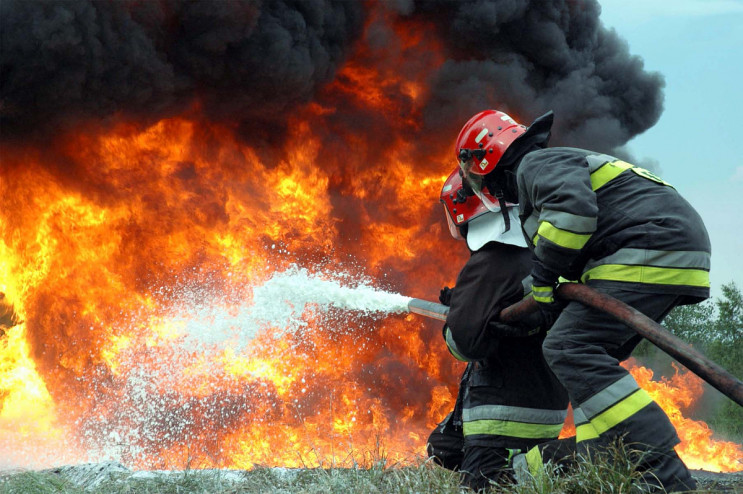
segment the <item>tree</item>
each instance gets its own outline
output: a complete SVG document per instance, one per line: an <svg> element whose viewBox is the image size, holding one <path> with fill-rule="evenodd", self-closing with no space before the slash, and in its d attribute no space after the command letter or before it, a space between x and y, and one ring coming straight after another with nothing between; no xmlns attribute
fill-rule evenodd
<svg viewBox="0 0 743 494"><path fill-rule="evenodd" d="M733 281L722 286L722 297L697 304L677 307L666 318L662 323L666 328L736 377L743 380L743 294ZM712 401L697 412L702 415L695 417L706 422L720 436L739 443L743 442L743 408L731 400L721 397L719 402ZM662 374L672 371L673 359L647 341L643 341L633 354L644 362L651 362L654 369Z"/></svg>

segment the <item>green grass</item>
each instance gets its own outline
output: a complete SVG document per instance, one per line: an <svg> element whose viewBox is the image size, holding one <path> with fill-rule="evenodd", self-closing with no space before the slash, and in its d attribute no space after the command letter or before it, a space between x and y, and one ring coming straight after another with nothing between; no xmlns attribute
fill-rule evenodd
<svg viewBox="0 0 743 494"><path fill-rule="evenodd" d="M472 492L459 486L459 475L422 458L416 466L390 466L382 459L369 468L327 468L305 469L257 468L248 471L204 470L187 470L176 473L148 472L134 472L121 468L104 468L66 467L38 472L20 472L0 474L0 494L92 493L104 494L121 493L153 494L222 493L318 494L333 493L343 494L390 493L432 493L440 494ZM618 494L629 494L642 491L636 486L639 475L635 467L633 452L622 447L610 453L594 457L592 461L581 459L569 474L559 473L548 464L545 474L518 484L505 483L491 486L488 492L492 494L546 494L550 493L581 494L609 493ZM733 475L735 481L722 484L710 480L700 483L699 493L743 493L743 474Z"/></svg>

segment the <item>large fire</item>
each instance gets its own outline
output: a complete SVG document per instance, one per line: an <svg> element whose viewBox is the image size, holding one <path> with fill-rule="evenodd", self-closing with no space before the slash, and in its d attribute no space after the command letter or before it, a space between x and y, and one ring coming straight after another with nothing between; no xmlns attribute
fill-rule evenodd
<svg viewBox="0 0 743 494"><path fill-rule="evenodd" d="M316 271L341 271L373 280L382 288L425 299L435 299L441 286L452 285L467 250L448 236L436 197L452 165L449 146L453 136L433 136L428 148L413 140L427 75L442 63L433 41L407 31L399 34L401 59L373 67L363 63L374 56L364 44L314 102L295 109L288 136L271 153L245 145L230 124L205 121L198 106L146 126L129 122L99 133L89 127L38 146L4 146L0 189L0 290L4 295L0 314L15 313L0 320L0 449L4 464L29 467L113 458L136 468L250 468L257 465L295 467L367 465L385 458L389 464L410 464L422 455L429 431L451 409L462 367L445 351L438 324L416 316L306 313L304 330L277 338L277 327L254 331L233 323L230 332L214 334L215 316L239 321L239 310L251 301L253 288L294 264ZM719 471L741 470L741 446L713 439L707 426L681 415L701 393L701 383L688 373L660 382L650 381L647 368L633 367L633 373L670 415L684 440L677 450L690 467ZM354 128L356 112L378 115L372 127ZM419 66L414 78L395 69L411 59Z"/></svg>

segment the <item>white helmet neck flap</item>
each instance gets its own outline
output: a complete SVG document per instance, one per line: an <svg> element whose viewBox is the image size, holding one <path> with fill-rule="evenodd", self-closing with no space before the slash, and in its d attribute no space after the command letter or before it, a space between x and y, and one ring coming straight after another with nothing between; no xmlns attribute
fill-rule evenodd
<svg viewBox="0 0 743 494"><path fill-rule="evenodd" d="M505 221L503 215L500 211L496 212L489 212L471 220L468 224L466 239L468 245L471 250L476 251L489 242L497 242L524 248L528 247L520 228L514 228L513 226L521 224L514 207L509 207L508 212L511 222L512 227L507 231Z"/></svg>

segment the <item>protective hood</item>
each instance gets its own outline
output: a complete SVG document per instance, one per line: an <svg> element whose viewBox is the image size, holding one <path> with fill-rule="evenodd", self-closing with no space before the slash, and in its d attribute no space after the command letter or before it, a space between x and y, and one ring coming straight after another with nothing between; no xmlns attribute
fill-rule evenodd
<svg viewBox="0 0 743 494"><path fill-rule="evenodd" d="M510 168L517 164L526 153L530 152L536 148L546 148L551 135L551 129L554 119L554 113L550 111L534 120L534 121L521 136L520 136L511 144L506 152L498 163L497 167L504 169Z"/></svg>
<svg viewBox="0 0 743 494"><path fill-rule="evenodd" d="M504 232L506 226L502 212L489 212L470 221L467 225L468 226L466 238L468 246L472 251L476 251L483 247L487 242L497 242L525 248L527 247L525 240L520 228L513 226L521 224L515 207L509 207L508 212L511 222L512 227L506 232Z"/></svg>

